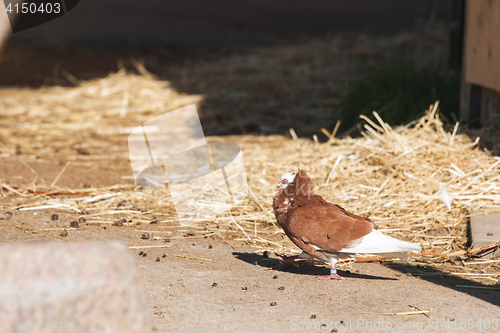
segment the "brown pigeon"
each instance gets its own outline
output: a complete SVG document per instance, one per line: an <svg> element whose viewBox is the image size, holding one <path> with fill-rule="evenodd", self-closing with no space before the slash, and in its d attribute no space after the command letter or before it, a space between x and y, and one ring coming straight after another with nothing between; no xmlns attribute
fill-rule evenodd
<svg viewBox="0 0 500 333"><path fill-rule="evenodd" d="M295 266L299 266L293 260L301 258L310 263L316 258L331 264L331 270L330 275L317 277L321 279L341 278L336 271L336 266L338 259L351 257L358 253L383 255L389 257L408 258L407 253L418 253L422 251L420 245L399 240L383 234L371 220L348 212L340 206L327 202L320 196L312 192L313 186L309 177L305 172L299 169L298 173L286 173L281 177L273 203L274 212L278 222L292 242L304 251L298 256L285 257L277 256L281 260L293 262Z"/></svg>

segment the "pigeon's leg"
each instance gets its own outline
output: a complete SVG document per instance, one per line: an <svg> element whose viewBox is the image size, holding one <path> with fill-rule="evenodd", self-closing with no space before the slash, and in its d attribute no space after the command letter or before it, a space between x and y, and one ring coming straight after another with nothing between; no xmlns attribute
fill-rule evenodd
<svg viewBox="0 0 500 333"><path fill-rule="evenodd" d="M295 267L299 267L299 264L294 261L297 259L301 259L300 256L281 256L276 253L275 252L276 257L281 261L286 262L291 262Z"/></svg>
<svg viewBox="0 0 500 333"><path fill-rule="evenodd" d="M338 261L336 259L332 259L332 260L331 264L332 268L330 271L330 275L326 275L318 276L318 279L322 280L326 280L335 279L343 280L344 278L337 274L336 266Z"/></svg>

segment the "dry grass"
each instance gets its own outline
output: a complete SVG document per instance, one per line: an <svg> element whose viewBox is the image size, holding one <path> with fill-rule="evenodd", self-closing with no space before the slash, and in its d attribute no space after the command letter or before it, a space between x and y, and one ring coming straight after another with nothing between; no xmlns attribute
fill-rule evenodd
<svg viewBox="0 0 500 333"><path fill-rule="evenodd" d="M213 221L205 221L194 226L184 228L191 237L213 236L240 240L281 251L293 248L276 224L271 205L277 180L281 174L301 168L307 171L316 185L315 192L357 214L370 217L386 232L395 237L422 244L425 251L449 252L463 249L466 242L466 224L471 209L490 211L500 210L500 189L496 181L500 176L499 168L500 160L477 148L478 139L473 142L465 135L445 131L438 116L436 103L424 117L406 126L393 129L378 118L379 123L367 122L362 138L332 139L324 144L305 139L290 139L280 136L259 137L255 136L231 137L242 149L245 158L250 191L246 201ZM147 190L125 185L99 189L51 189L37 188L38 195L33 194L31 187L16 190L5 184L4 190L12 190L26 197L36 196L37 200L10 209L64 209L87 213L87 222L110 223L121 217L138 222L150 223L156 216L160 227L173 227L177 225L168 193L163 190ZM452 196L451 209L447 208L440 195L444 188ZM211 138L219 141L225 138Z"/></svg>
<svg viewBox="0 0 500 333"><path fill-rule="evenodd" d="M125 225L155 222L144 231L154 231L153 240L180 237L206 237L221 238L227 242L242 241L261 249L272 249L280 252L291 251L295 248L277 225L271 208L277 181L283 173L303 169L310 175L315 185L315 192L357 214L369 217L391 236L421 244L425 251L443 252L447 253L463 249L466 243L466 230L470 210L500 211L499 159L478 148L478 142L461 133L459 126L453 131L445 131L434 104L422 118L406 126L391 128L379 118L374 122L367 120L362 138L336 139L333 135L327 143L301 138L291 131L292 139L280 135L211 137L208 141L230 141L240 145L246 162L249 190L247 200L215 219L186 227L179 227L167 191L142 189L122 184L104 188L68 189L57 187L57 177L45 183L34 174L32 184L16 188L2 179L0 196L8 195L23 198L19 206L4 202L1 207L5 210L46 209L62 209L75 212L75 219L84 215L88 223L112 224L121 217L126 219ZM56 148L75 166L86 167L93 164L128 163L127 134L134 127L160 113L200 101L202 96L177 93L167 82L157 80L137 63L141 76L118 72L104 79L81 82L74 88L2 89L0 95L2 141L8 149L1 148L0 159L14 159L16 147L22 147L23 153L20 158L26 161L35 160L37 154L50 156ZM448 192L452 200L449 210L442 199ZM430 258L430 264L442 263L443 258ZM78 150L89 151L91 155L79 154Z"/></svg>
<svg viewBox="0 0 500 333"><path fill-rule="evenodd" d="M500 176L498 166L500 160L477 148L478 139L472 143L468 136L445 131L437 113L436 103L424 117L407 126L392 129L379 118L379 123L367 123L362 138L338 140L333 139L323 145L306 139L280 140L259 139L251 143L253 150L242 141L246 161L250 160L249 183L265 211L260 213L264 224L268 218L274 183L282 173L294 170L298 167L307 171L316 185L315 192L357 214L370 217L383 229L393 236L422 244L426 251L448 252L463 249L466 242L466 224L471 208L489 211L499 210L500 189L496 181ZM452 197L451 209L447 208L439 194L446 190Z"/></svg>

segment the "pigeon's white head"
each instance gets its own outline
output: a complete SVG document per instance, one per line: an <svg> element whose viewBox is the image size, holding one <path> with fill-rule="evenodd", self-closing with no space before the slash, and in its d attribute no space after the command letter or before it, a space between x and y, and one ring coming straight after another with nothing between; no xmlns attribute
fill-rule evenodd
<svg viewBox="0 0 500 333"><path fill-rule="evenodd" d="M281 190L285 189L289 184L294 182L295 177L295 173L286 173L280 178L280 182L277 188L278 191Z"/></svg>

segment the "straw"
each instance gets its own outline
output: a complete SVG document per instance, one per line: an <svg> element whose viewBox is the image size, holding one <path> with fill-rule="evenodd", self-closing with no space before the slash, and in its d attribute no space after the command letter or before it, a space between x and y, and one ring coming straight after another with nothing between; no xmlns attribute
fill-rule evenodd
<svg viewBox="0 0 500 333"><path fill-rule="evenodd" d="M20 161L34 171L39 164L56 165L52 159L56 149L75 170L90 168L111 168L122 176L117 178L126 183L90 188L79 187L52 189L49 185L63 184L63 172L68 172L65 165L54 180L50 179L46 185L40 178L35 184L16 185L16 180L2 178L0 204L2 210L54 211L61 209L86 218L88 224L99 223L111 224L121 218L134 221L121 227L132 229L136 221L145 224L150 232L162 232L161 227L169 227L173 234L159 239L209 237L229 242L243 242L255 248L291 252L297 249L276 223L272 203L280 177L287 172L295 172L299 167L307 172L315 185L315 193L353 213L368 217L388 234L399 239L422 244L424 252L440 255L412 257L411 261L432 263L436 267L454 265L454 257L470 258L474 253L467 250L467 224L472 209L490 212L500 211L500 186L496 186L500 175L500 159L478 148L479 139L462 133L459 125L448 129L439 118L438 103L432 104L424 116L407 125L391 128L377 113L374 120L363 117L366 122L361 138L331 139L336 132L323 131L330 139L323 143L297 135L293 130L289 135L236 135L225 137L207 137L207 141L229 141L240 145L245 163L249 193L246 199L216 219L195 221L188 227L180 227L170 198L165 190L140 189L123 176L131 176L127 137L132 129L150 119L167 111L202 101L204 97L176 92L167 81L162 81L146 73L142 62L134 62L143 75L134 75L122 70L107 77L88 81L78 81L75 87L47 87L35 89L0 90L2 117L1 121L4 150L0 156L0 161ZM444 184L452 199L449 211L439 197L440 184ZM18 145L23 149L22 159L12 153ZM299 128L299 124L290 124L287 128ZM128 90L128 100L124 104L124 96ZM491 269L495 263L484 263ZM126 103L126 113L121 111Z"/></svg>

